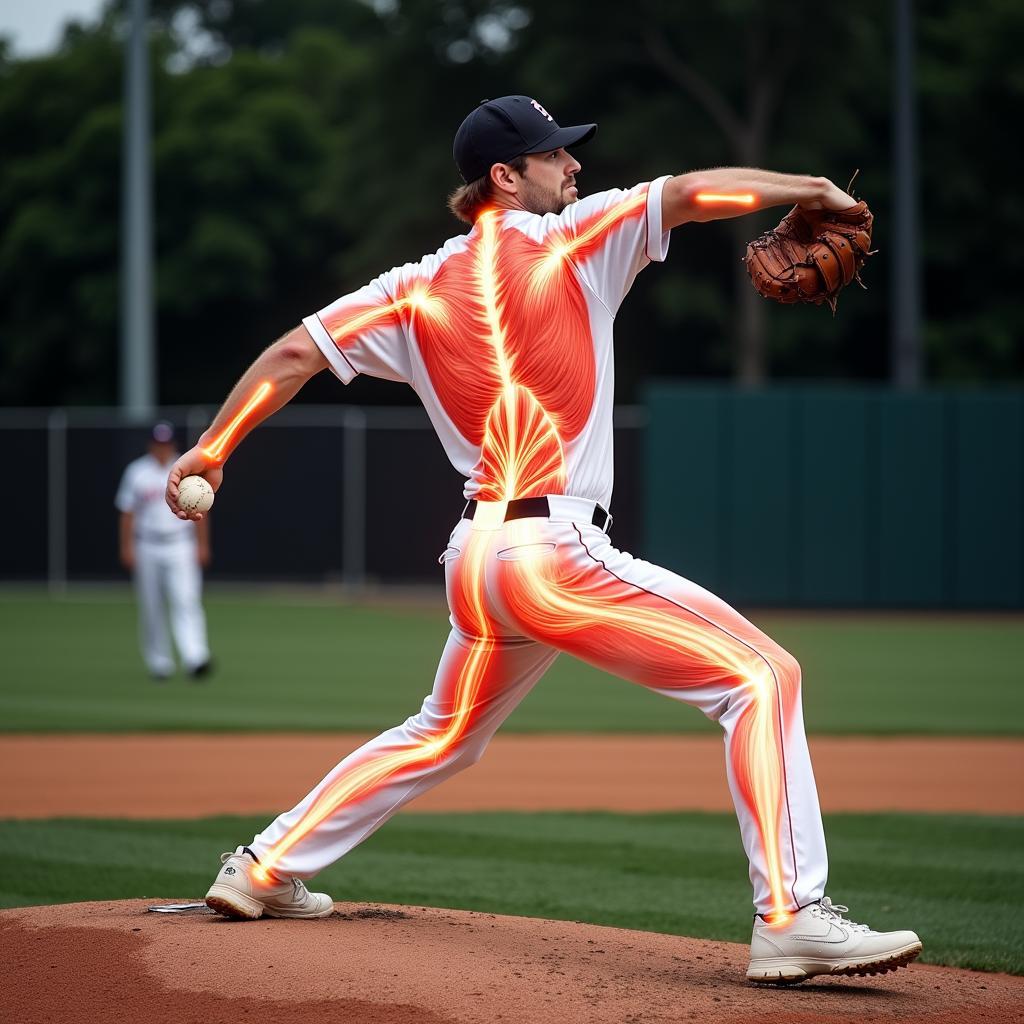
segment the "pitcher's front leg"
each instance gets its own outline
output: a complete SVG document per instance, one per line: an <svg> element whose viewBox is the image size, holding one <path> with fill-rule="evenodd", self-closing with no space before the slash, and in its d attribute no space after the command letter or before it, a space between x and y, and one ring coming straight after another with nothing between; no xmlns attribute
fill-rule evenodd
<svg viewBox="0 0 1024 1024"><path fill-rule="evenodd" d="M295 807L279 817L254 839L250 846L266 870L308 879L352 849L412 799L479 760L495 731L546 670L558 653L531 641L487 638L469 639L454 629L449 636L437 672L434 688L418 713L349 754Z"/></svg>

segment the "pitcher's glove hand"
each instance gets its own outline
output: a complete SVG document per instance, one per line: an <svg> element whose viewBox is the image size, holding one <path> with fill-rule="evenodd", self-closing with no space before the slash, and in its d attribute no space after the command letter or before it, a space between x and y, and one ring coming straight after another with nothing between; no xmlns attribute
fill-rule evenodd
<svg viewBox="0 0 1024 1024"><path fill-rule="evenodd" d="M843 211L805 209L798 205L776 227L749 244L744 259L754 287L763 296L781 303L827 303L835 314L839 292L854 279L864 287L859 273L866 257L873 254L870 248L873 216L863 200Z"/></svg>

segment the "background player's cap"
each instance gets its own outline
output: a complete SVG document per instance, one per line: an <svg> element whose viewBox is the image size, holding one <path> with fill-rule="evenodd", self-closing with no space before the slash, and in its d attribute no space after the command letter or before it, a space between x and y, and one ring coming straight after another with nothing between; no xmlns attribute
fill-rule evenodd
<svg viewBox="0 0 1024 1024"><path fill-rule="evenodd" d="M166 421L159 421L153 427L151 433L152 440L159 443L170 443L174 441L174 428L172 424Z"/></svg>
<svg viewBox="0 0 1024 1024"><path fill-rule="evenodd" d="M464 119L455 136L453 151L455 162L464 181L468 183L487 174L494 163L507 162L519 156L581 144L591 139L597 131L597 124L561 127L537 101L527 96L513 95L484 101Z"/></svg>

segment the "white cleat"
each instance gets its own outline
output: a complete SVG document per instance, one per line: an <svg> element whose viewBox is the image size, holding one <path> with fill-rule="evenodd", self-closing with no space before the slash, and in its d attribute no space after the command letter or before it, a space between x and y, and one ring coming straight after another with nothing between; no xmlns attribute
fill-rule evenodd
<svg viewBox="0 0 1024 1024"><path fill-rule="evenodd" d="M751 946L751 958L747 972L748 980L760 983L793 984L817 975L872 975L885 973L907 965L921 953L922 943L913 931L877 932L842 917L848 907L833 904L827 896L819 901L802 908L785 921L772 924L759 915L755 917Z"/></svg>
<svg viewBox="0 0 1024 1024"><path fill-rule="evenodd" d="M257 919L264 915L277 918L311 919L328 917L333 913L334 903L327 894L310 892L299 878L291 877L279 878L271 874L264 878L259 877L259 866L254 854L246 847L240 847L233 853L223 853L221 859L222 867L205 898L206 904L216 912L230 918L248 920Z"/></svg>

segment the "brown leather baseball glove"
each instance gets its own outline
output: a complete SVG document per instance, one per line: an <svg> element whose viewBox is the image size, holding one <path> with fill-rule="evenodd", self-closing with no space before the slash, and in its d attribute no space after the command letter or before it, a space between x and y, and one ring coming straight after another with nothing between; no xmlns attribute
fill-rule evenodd
<svg viewBox="0 0 1024 1024"><path fill-rule="evenodd" d="M870 248L873 216L863 200L844 211L808 210L796 205L778 226L749 244L746 251L745 262L754 286L761 295L781 303L827 303L835 314L839 292L854 279L863 286L859 273L866 257L873 254Z"/></svg>

